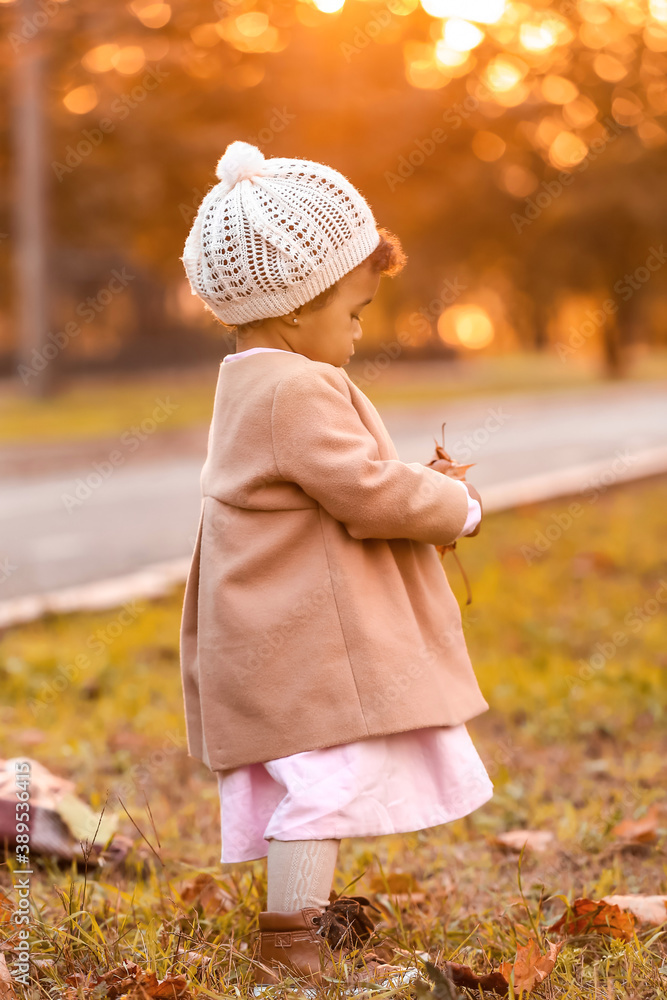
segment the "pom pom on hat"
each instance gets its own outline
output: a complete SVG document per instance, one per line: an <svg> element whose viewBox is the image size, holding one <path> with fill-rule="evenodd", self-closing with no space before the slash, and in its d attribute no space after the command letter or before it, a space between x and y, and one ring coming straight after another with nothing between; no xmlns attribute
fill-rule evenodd
<svg viewBox="0 0 667 1000"><path fill-rule="evenodd" d="M244 141L234 141L227 148L225 152L218 162L216 169L216 176L231 190L239 181L262 175L266 167L266 160L260 149Z"/></svg>
<svg viewBox="0 0 667 1000"><path fill-rule="evenodd" d="M324 164L297 158L273 157L266 159L260 149L240 139L231 143L218 161L215 173L219 180L204 196L186 240L182 260L192 290L223 323L235 325L259 319L284 315L308 302L363 262L381 241L372 210L361 194L342 173ZM239 183L261 177L263 183Z"/></svg>

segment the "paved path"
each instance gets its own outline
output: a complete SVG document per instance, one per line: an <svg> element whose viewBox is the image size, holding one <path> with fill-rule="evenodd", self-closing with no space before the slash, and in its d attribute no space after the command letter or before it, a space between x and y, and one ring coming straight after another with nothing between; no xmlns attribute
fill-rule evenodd
<svg viewBox="0 0 667 1000"><path fill-rule="evenodd" d="M168 456L164 443L156 454L138 452L105 477L96 472L94 462L103 463L108 451L69 455L66 472L7 469L0 497L0 604L20 596L57 590L129 573L171 559L181 566L192 550L199 511L199 478L205 453L206 433L203 429L189 435L187 452ZM537 484L553 480L553 474L598 461L601 469L631 468L636 455L650 451L655 464L667 450L667 381L615 385L537 394L500 395L415 408L380 410L403 461L428 461L445 418L445 447L460 461L477 463L467 476L491 501L486 509L500 506L503 492L532 477ZM74 495L78 481L89 481L94 473L100 481L82 501Z"/></svg>

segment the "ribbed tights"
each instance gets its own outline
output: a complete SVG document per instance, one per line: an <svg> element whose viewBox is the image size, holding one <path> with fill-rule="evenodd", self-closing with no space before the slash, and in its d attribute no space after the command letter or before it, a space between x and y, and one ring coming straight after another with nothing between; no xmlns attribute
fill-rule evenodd
<svg viewBox="0 0 667 1000"><path fill-rule="evenodd" d="M279 912L296 911L304 907L316 907L323 909L328 904L341 840L333 839L325 840L281 841L270 839L267 860L268 869L267 911Z"/></svg>

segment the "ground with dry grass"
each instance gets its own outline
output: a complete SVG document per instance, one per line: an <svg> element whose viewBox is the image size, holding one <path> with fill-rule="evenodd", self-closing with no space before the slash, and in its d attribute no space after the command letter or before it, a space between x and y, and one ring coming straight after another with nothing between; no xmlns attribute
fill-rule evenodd
<svg viewBox="0 0 667 1000"><path fill-rule="evenodd" d="M638 922L625 935L548 930L570 901L616 894L667 894L665 792L667 547L666 476L597 493L488 516L478 537L461 541L457 549L471 580L474 601L463 614L470 654L491 710L469 726L496 788L493 799L466 820L402 836L343 841L335 888L369 893L383 911L378 931L386 943L405 951L404 963L428 957L439 967L452 959L482 974L513 958L532 936L545 952L549 941L563 942L553 970L536 992L552 998L667 997L667 926ZM178 665L180 589L167 599L103 613L50 618L6 633L0 642L1 728L0 755L32 758L76 782L76 792L95 808L118 813L120 832L136 841L122 864L80 870L41 861L32 877L32 982L25 997L141 996L125 983L125 994L94 978L128 961L161 979L183 975L191 996L245 995L259 909L265 904L265 860L221 868L216 784L207 769L186 757ZM496 839L515 828L551 833L542 852L527 847L521 857ZM7 965L15 961L13 926L0 912ZM449 554L444 565L461 604L466 599L457 567ZM11 865L2 869L0 883L12 906ZM566 522L571 501L580 501L581 512ZM622 820L645 823L642 827L620 829ZM148 981L143 995L160 996Z"/></svg>

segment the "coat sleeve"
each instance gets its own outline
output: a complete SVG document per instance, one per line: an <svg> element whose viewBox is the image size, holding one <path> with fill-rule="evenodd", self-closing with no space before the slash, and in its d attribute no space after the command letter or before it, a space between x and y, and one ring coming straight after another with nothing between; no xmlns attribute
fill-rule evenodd
<svg viewBox="0 0 667 1000"><path fill-rule="evenodd" d="M380 460L376 440L364 424L352 401L344 379L332 366L330 372L320 369L300 372L282 379L276 388L271 415L272 439L276 466L281 478L297 484L335 518L344 524L350 535L356 539L375 538L385 539L402 538L440 545L449 544L459 537L468 516L468 491L446 476L419 463L404 463L397 459Z"/></svg>

